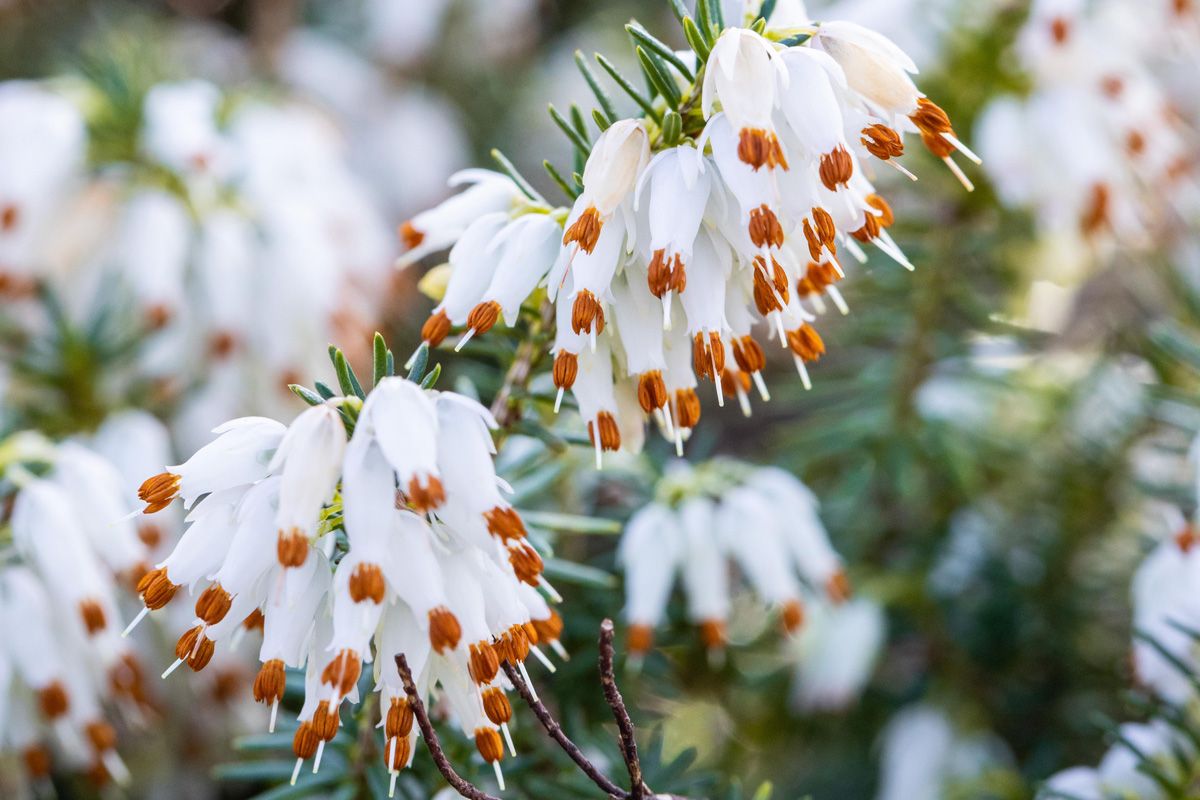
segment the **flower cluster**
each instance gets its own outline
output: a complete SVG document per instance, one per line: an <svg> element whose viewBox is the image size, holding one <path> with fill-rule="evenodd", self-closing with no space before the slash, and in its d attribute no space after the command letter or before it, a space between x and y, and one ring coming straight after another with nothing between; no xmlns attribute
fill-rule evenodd
<svg viewBox="0 0 1200 800"><path fill-rule="evenodd" d="M117 752L117 719L138 722L154 709L139 658L121 632L119 601L123 591L130 591L149 570L158 532L136 526L128 513L134 508L117 466L79 441L54 445L29 432L0 441L0 469L3 491L0 535L11 534L11 546L0 567L0 691L0 750L20 753L29 778L40 781L49 774L55 749L65 767L84 771L96 784L125 780L128 774Z"/></svg>
<svg viewBox="0 0 1200 800"><path fill-rule="evenodd" d="M521 670L530 652L545 661L537 643L556 645L562 622L537 589L558 597L542 576L542 559L526 540L522 518L504 498L493 466L492 415L476 402L458 394L424 389L412 380L384 376L366 396L308 396L312 405L288 426L260 417L235 419L216 429L218 436L183 463L144 481L139 492L147 514L156 513L180 497L189 508L188 527L173 552L138 585L147 610L165 607L183 586L196 594L194 624L178 639L175 664L198 670L247 622L262 626L261 668L254 683L254 699L271 706L272 729L289 668L305 669L305 698L293 744L297 775L304 760L315 757L315 772L325 744L337 733L342 702L358 702L362 664L372 662L386 742L385 762L393 777L411 761L416 730L394 656L404 653L421 693L443 697L455 721L500 775L501 736L512 714L499 664L507 661Z"/></svg>
<svg viewBox="0 0 1200 800"><path fill-rule="evenodd" d="M1046 783L1044 797L1069 796L1083 800L1102 800L1112 796L1148 798L1175 796L1164 791L1165 787L1190 785L1197 749L1184 721L1197 698L1196 676L1200 671L1200 607L1195 592L1200 578L1200 535L1195 521L1186 519L1176 508L1155 502L1147 509L1146 522L1160 534L1160 540L1145 557L1134 576L1131 593L1133 620L1132 666L1137 684L1152 695L1161 710L1145 723L1128 722L1118 726L1116 740L1096 767L1073 767L1057 773ZM1200 465L1200 439L1192 448L1193 469Z"/></svg>
<svg viewBox="0 0 1200 800"><path fill-rule="evenodd" d="M652 416L679 451L700 417L699 381L712 381L718 403L735 396L747 414L752 389L769 398L762 372L767 362L756 325L788 352L807 387L808 369L826 350L813 322L829 301L845 314L847 307L835 284L842 278L844 253L865 261L864 245L871 244L911 270L912 266L888 232L895 215L869 178L880 163L903 171L904 133L913 132L970 187L951 155L958 150L973 158L955 135L947 115L917 90L909 75L916 66L884 36L849 22L812 23L795 2L777 2L769 18L747 27L713 25L706 31L684 18L694 50L678 55L633 25L630 33L657 54L639 50L656 69L659 101L642 98L645 118L617 119L607 111L596 111L600 136L590 145L587 131L564 122L585 161L576 185L560 184L573 199L571 207L553 208L521 179L475 169L454 178L468 189L405 223L401 231L409 248L404 264L450 247L445 291L423 328L424 341L437 346L456 328L464 330L456 347L502 322L513 325L525 300L543 284L555 310L553 380L559 397L572 390L597 452L620 448L623 434ZM612 107L587 66L583 67L606 110Z"/></svg>
<svg viewBox="0 0 1200 800"><path fill-rule="evenodd" d="M178 425L185 436L249 409L275 408L291 398L285 386L315 371L328 341L342 331L366 328L375 316L393 253L391 239L367 192L347 167L338 130L312 108L293 103L234 98L203 80L158 84L145 93L134 138L117 147L98 133L90 138L83 111L102 117L110 100L88 83L62 94L36 83L12 82L0 86L0 128L4 129L0 173L0 296L36 329L38 322L25 302L38 282L48 285L69 310L92 309L129 297L137 326L152 334L140 354L139 372L175 393L198 386L185 402Z"/></svg>
<svg viewBox="0 0 1200 800"><path fill-rule="evenodd" d="M1034 211L1041 231L1074 247L1119 243L1133 247L1152 245L1164 223L1200 207L1192 167L1195 158L1194 131L1179 113L1178 99L1158 68L1164 56L1183 43L1200 41L1200 13L1192 3L1155 0L1140 5L1117 0L1084 3L1080 0L1036 0L1016 45L1019 61L1034 83L1028 97L1000 97L985 110L978 128L979 143L1003 203Z"/></svg>
<svg viewBox="0 0 1200 800"><path fill-rule="evenodd" d="M688 617L700 628L701 640L713 657L719 657L726 643L726 625L731 603L730 563L735 564L762 601L778 609L784 629L793 634L804 624L806 604L828 602L838 606L850 597L850 584L817 513L817 501L812 492L790 473L775 467L757 468L731 461L716 460L693 467L677 461L656 486L656 499L637 512L628 523L618 548L618 559L625 573L626 599L625 617L629 626L627 648L632 656L641 657L652 648L654 629L662 623L672 587L678 575L686 592Z"/></svg>

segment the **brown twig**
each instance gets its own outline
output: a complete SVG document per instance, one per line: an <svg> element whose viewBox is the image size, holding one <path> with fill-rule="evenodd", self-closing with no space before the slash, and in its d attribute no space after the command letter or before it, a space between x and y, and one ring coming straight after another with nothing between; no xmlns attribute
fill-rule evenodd
<svg viewBox="0 0 1200 800"><path fill-rule="evenodd" d="M561 726L541 701L534 696L518 671L511 663L504 661L501 666L509 680L523 700L530 708L546 730L550 737L554 739L583 772L604 792L611 798L623 800L629 797L629 793L617 786L603 774L582 752L580 748L567 737Z"/></svg>
<svg viewBox="0 0 1200 800"><path fill-rule="evenodd" d="M627 766L631 783L630 800L640 800L653 794L643 781L634 732L634 727L616 683L614 671L614 627L611 619L606 619L601 623L599 643L599 665L602 687L605 698L616 720L623 758Z"/></svg>
<svg viewBox="0 0 1200 800"><path fill-rule="evenodd" d="M435 764L445 779L461 796L474 800L501 800L482 791L458 775L451 765L442 748L436 732L421 700L404 654L400 653L394 657L410 705L427 747Z"/></svg>

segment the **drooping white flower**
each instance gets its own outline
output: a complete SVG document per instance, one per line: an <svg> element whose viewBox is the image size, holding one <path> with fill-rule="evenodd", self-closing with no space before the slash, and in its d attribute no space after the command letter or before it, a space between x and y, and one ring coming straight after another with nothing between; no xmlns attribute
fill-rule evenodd
<svg viewBox="0 0 1200 800"><path fill-rule="evenodd" d="M725 627L731 603L730 564L735 564L756 596L779 613L783 628L790 633L801 632L807 603L840 605L849 597L849 585L815 515L815 502L796 478L783 473L795 486L787 485L770 470L756 469L736 462L717 460L692 468L681 462L674 463L655 489L657 499L631 517L621 543L618 557L626 578L626 618L629 623L628 649L640 658L653 644L653 630L662 622L671 587L678 575L687 599L688 617L700 627L702 641L716 656L726 643ZM877 650L881 633L871 633L872 626L864 623L862 636L847 635L847 653L828 653L830 660L845 656L862 672L869 671L871 658L862 653ZM807 530L798 536L791 532L798 523ZM825 613L837 615L839 607ZM859 612L847 612L848 619ZM812 568L818 562L824 569Z"/></svg>
<svg viewBox="0 0 1200 800"><path fill-rule="evenodd" d="M307 410L286 427L264 419L239 420L217 429L218 438L181 465L146 482L142 494L149 513L160 510L178 494L188 500L203 492L188 516L189 526L176 548L139 586L146 608L162 608L185 586L197 594L194 623L179 639L170 672L182 664L201 671L234 634L261 614L263 636L254 699L271 706L272 729L289 668L305 668L305 698L293 744L298 769L311 757L318 769L325 744L338 733L340 704L358 702L363 664L378 658L376 675L386 739L385 764L393 776L411 761L416 734L394 657L403 652L421 691L445 697L454 720L498 772L511 711L498 665L508 661L524 671L523 659L541 642L554 647L562 623L537 590L556 596L542 577L542 558L528 541L520 515L501 495L493 461L492 416L476 402L452 393L431 391L398 377L383 377L364 400L336 397Z"/></svg>
<svg viewBox="0 0 1200 800"><path fill-rule="evenodd" d="M543 286L553 308L552 371L557 411L568 388L576 394L588 425L607 413L615 421L599 446L639 447L644 436L631 434L639 408L680 451L700 418L699 381L711 381L720 406L731 396L748 416L753 385L765 402L763 331L789 352L806 388L812 384L809 369L826 351L814 322L831 306L846 314L850 307L835 284L845 276L844 253L865 262L869 244L909 270L914 268L887 230L895 221L894 211L869 180L873 164L883 162L914 178L901 164L905 133L919 131L927 147L971 186L950 155L956 150L975 158L956 136L945 112L919 93L909 76L911 61L888 39L856 25L810 22L802 2L776 3L766 30L754 29L758 5L737 3L703 64L669 60L667 75L690 105L668 113L612 120L598 112L599 136L585 146L586 131L572 137L587 154L582 175L562 183L571 205L555 208L529 188L523 195L513 182L493 205L489 193L475 186L414 219L406 262L451 246L450 261L429 274L425 288L440 301L425 324L421 338L436 346L456 328L466 328L456 347L492 328L502 312L508 320ZM536 227L537 257L512 257ZM561 245L543 248L542 227L561 226ZM585 349L588 363L584 391L579 388ZM610 366L594 363L603 349L612 357ZM423 238L426 229L439 231L436 241Z"/></svg>

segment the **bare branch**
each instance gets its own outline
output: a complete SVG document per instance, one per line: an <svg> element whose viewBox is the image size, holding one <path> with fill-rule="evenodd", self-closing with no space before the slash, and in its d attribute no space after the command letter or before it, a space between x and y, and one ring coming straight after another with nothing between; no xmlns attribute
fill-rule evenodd
<svg viewBox="0 0 1200 800"><path fill-rule="evenodd" d="M626 763L631 781L630 800L640 800L653 794L643 781L640 762L638 756L633 724L616 683L614 672L614 627L611 619L605 619L601 625L599 643L599 664L602 688L607 702L617 723L622 755Z"/></svg>
<svg viewBox="0 0 1200 800"><path fill-rule="evenodd" d="M521 697L530 708L549 734L588 777L604 792L611 798L622 800L629 797L629 793L617 786L600 771L565 734L561 727L541 701L534 696L518 671L511 663L504 661L501 666L509 680Z"/></svg>
<svg viewBox="0 0 1200 800"><path fill-rule="evenodd" d="M487 794L459 776L450 764L441 746L436 732L421 700L404 654L400 653L395 656L395 661L407 695L408 700L426 745L436 766L450 786L462 796L474 800L501 800Z"/></svg>

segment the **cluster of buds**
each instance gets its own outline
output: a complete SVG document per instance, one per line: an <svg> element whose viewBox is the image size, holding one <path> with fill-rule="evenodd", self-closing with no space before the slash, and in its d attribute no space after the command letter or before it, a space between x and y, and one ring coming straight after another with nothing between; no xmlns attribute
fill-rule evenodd
<svg viewBox="0 0 1200 800"><path fill-rule="evenodd" d="M6 490L0 514L0 533L10 532L12 546L0 566L0 711L0 750L19 752L29 777L36 782L49 776L55 752L65 768L83 771L95 784L127 780L127 771L116 750L118 720L138 724L154 709L137 655L121 634L119 599L150 571L152 548L130 517L132 506L117 466L78 441L55 445L26 432L0 443L0 473Z"/></svg>
<svg viewBox="0 0 1200 800"><path fill-rule="evenodd" d="M312 405L288 426L267 418L238 418L216 429L217 437L184 462L146 480L139 491L147 513L157 513L179 497L189 507L188 526L175 550L138 586L147 610L165 607L183 586L195 594L195 622L178 640L176 660L163 676L185 663L194 670L204 669L216 650L249 623L262 626L261 669L254 683L254 698L270 707L272 730L284 690L286 668L305 669L305 699L292 745L297 759L293 782L306 758L318 769L324 746L339 730L341 704L358 702L362 664L372 662L386 740L384 760L393 777L412 760L416 729L394 656L404 654L421 693L443 697L453 718L502 779L499 767L511 712L501 662L509 662L521 671L530 652L549 665L538 643L557 648L562 622L538 590L558 599L542 574L542 559L527 540L522 518L500 493L507 485L494 473L493 416L476 402L456 393L436 391L378 369L379 381L365 394L356 378L346 380L341 397L318 385L325 397L296 388Z"/></svg>
<svg viewBox="0 0 1200 800"><path fill-rule="evenodd" d="M555 209L519 178L477 170L456 177L470 188L409 221L400 229L409 249L402 264L450 247L445 290L423 329L423 340L436 346L458 328L457 348L499 323L514 325L523 302L542 285L555 308L556 332L552 347L556 411L566 390L573 392L597 453L616 449L649 418L681 449L700 417L699 381L712 382L718 404L733 396L748 415L752 390L769 397L762 374L767 359L759 340L764 333L790 354L807 388L809 365L822 357L826 346L813 324L828 303L848 311L836 284L843 277L844 254L863 262L870 244L911 270L912 266L889 234L894 214L869 178L881 163L911 175L898 161L905 151L903 133L914 132L970 186L951 156L956 150L975 158L956 137L946 113L919 92L908 75L916 68L898 47L881 35L851 23L811 23L794 2L778 2L767 19L743 28L683 20L694 50L677 55L636 25L630 30L648 64L659 64L659 99L644 100L645 118L620 119L602 109L593 114L602 133L589 146L586 128L572 133L584 164L577 184L560 183L574 203ZM612 108L589 69L579 60L603 106Z"/></svg>
<svg viewBox="0 0 1200 800"><path fill-rule="evenodd" d="M1195 147L1193 126L1180 112L1179 102L1188 98L1172 95L1168 54L1179 49L1178 44L1200 42L1200 11L1194 3L1157 0L1140 4L1111 0L1085 4L1082 0L1036 0L1017 43L1017 56L1035 85L1028 97L998 97L984 112L978 127L979 144L1003 203L1035 212L1040 230L1065 242L1106 249L1117 243L1131 248L1152 245L1164 224L1200 209L1200 196L1194 178Z"/></svg>
<svg viewBox="0 0 1200 800"><path fill-rule="evenodd" d="M313 108L296 103L247 100L228 113L232 98L210 82L187 81L154 85L144 98L136 138L120 149L120 160L88 137L83 111L112 101L90 84L61 95L50 85L14 81L0 85L0 300L25 313L39 283L49 286L65 305L89 308L109 298L114 280L132 299L133 323L154 334L139 354L139 371L168 390L196 387L182 407L176 430L197 440L215 424L252 408L274 408L292 400L286 386L320 367L327 341L346 331L362 331L376 315L395 249L369 191L350 170L339 131ZM43 322L36 314L17 315L35 334Z"/></svg>
<svg viewBox="0 0 1200 800"><path fill-rule="evenodd" d="M619 546L618 559L625 573L627 648L632 658L640 658L652 648L654 630L662 623L672 588L678 575L686 593L688 618L699 627L702 642L712 657L719 660L726 644L726 626L731 604L731 564L736 566L757 596L778 611L783 629L790 634L799 632L805 621L805 606L809 603L842 604L850 598L850 584L818 515L816 496L796 478L778 467L758 468L727 460L716 460L693 467L676 461L656 486L656 499L638 511L628 522Z"/></svg>

